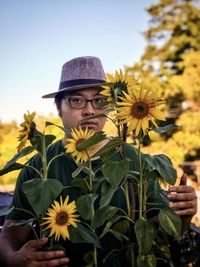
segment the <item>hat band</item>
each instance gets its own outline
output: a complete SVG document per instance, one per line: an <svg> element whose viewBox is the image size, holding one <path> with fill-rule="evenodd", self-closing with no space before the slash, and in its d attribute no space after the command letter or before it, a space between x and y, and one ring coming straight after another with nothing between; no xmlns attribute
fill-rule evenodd
<svg viewBox="0 0 200 267"><path fill-rule="evenodd" d="M104 80L92 79L75 79L77 80L73 80L61 82L60 81L59 90L69 87L77 86L77 85L92 84L90 85L100 83L105 83L105 81Z"/></svg>

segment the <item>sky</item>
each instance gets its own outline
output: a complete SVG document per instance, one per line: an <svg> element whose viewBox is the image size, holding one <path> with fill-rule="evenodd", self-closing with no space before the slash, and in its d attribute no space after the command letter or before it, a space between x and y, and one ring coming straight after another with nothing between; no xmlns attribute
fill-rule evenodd
<svg viewBox="0 0 200 267"><path fill-rule="evenodd" d="M104 66L105 72L114 73L116 70L123 69L125 65L130 66L139 60L147 44L142 34L148 27L149 17L145 9L157 0L57 0L0 0L0 90L1 94L0 101L0 122L5 123L15 120L19 123L23 121L23 115L28 111L46 116L57 113L53 99L42 99L42 95L53 92L58 90L60 79L62 65L67 61L75 57L82 56L96 56L100 58Z"/></svg>

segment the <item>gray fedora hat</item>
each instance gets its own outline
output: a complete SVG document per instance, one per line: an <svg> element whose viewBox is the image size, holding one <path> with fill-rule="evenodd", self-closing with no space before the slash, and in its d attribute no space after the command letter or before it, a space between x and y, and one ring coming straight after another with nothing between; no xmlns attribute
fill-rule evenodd
<svg viewBox="0 0 200 267"><path fill-rule="evenodd" d="M99 58L90 56L86 56L82 57L78 57L71 60L65 63L62 68L61 77L59 88L57 91L43 96L41 97L46 98L53 98L59 93L67 91L71 91L81 89L92 87L102 87L100 86L107 82L105 82L105 73L101 62Z"/></svg>

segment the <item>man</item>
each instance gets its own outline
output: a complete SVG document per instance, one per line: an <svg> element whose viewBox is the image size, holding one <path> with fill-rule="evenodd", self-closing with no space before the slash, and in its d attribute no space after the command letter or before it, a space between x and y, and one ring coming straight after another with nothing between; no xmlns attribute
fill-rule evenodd
<svg viewBox="0 0 200 267"><path fill-rule="evenodd" d="M79 57L71 60L63 65L59 90L53 93L43 96L45 98L50 98L55 97L55 100L59 116L61 117L64 127L69 128L79 128L77 127L88 128L96 131L100 131L103 129L106 119L103 117L83 122L82 120L90 116L99 114L103 111L99 104L105 102L105 98L101 94L102 88L99 86L105 82L105 74L100 60L95 57ZM14 212L9 215L6 220L0 236L0 262L6 266L13 267L51 267L65 265L80 267L84 265L80 258L84 251L85 245L80 247L79 250L73 250L72 245L67 247L67 257L62 257L64 252L58 251L41 251L40 248L48 242L48 238L33 240L31 228L27 225L18 227L8 227L11 223L16 222L20 218L18 214ZM189 186L185 185L175 186L170 190L178 194L169 194L170 205L172 209L177 210L181 207L181 211L177 211L182 218L184 231L186 231L194 214L196 213L196 195L193 188ZM61 179L65 185L70 184L71 174L76 167L74 162L66 161L66 159L59 159L53 166L50 171L56 178ZM13 202L14 206L22 209L28 207L21 190L21 185L27 176L30 180L33 173L24 168L19 177L17 184ZM65 139L61 140L63 141L52 145L48 152L48 156L51 157L55 151L64 151ZM37 166L35 156L30 162L33 166ZM67 162L67 168L63 169L63 164L65 167ZM26 219L25 214L23 218Z"/></svg>

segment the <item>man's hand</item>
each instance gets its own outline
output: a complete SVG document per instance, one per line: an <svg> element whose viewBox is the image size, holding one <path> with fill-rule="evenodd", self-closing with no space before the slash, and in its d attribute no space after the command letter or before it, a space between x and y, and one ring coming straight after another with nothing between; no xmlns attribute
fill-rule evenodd
<svg viewBox="0 0 200 267"><path fill-rule="evenodd" d="M182 232L184 232L188 230L193 216L196 214L197 210L197 196L193 187L188 185L187 184L187 178L186 174L183 174L181 178L180 183L178 186L173 186L168 189L169 193L167 196L170 202L169 205L175 212L176 214L181 216L182 222Z"/></svg>
<svg viewBox="0 0 200 267"><path fill-rule="evenodd" d="M0 235L0 265L11 267L48 267L65 266L69 263L69 259L65 257L63 251L45 251L41 248L48 242L48 238L39 239L35 240L29 240L30 235L32 230L29 226L25 225L24 226L12 227L10 226L16 221L10 220L6 220Z"/></svg>
<svg viewBox="0 0 200 267"><path fill-rule="evenodd" d="M32 240L28 241L24 246L17 251L13 251L11 255L10 254L11 258L9 261L11 261L9 266L31 267L53 267L63 265L61 266L66 265L69 263L69 259L65 257L63 257L64 255L64 251L42 251L40 250L42 246L46 244L48 240L48 238L42 238L44 239Z"/></svg>

